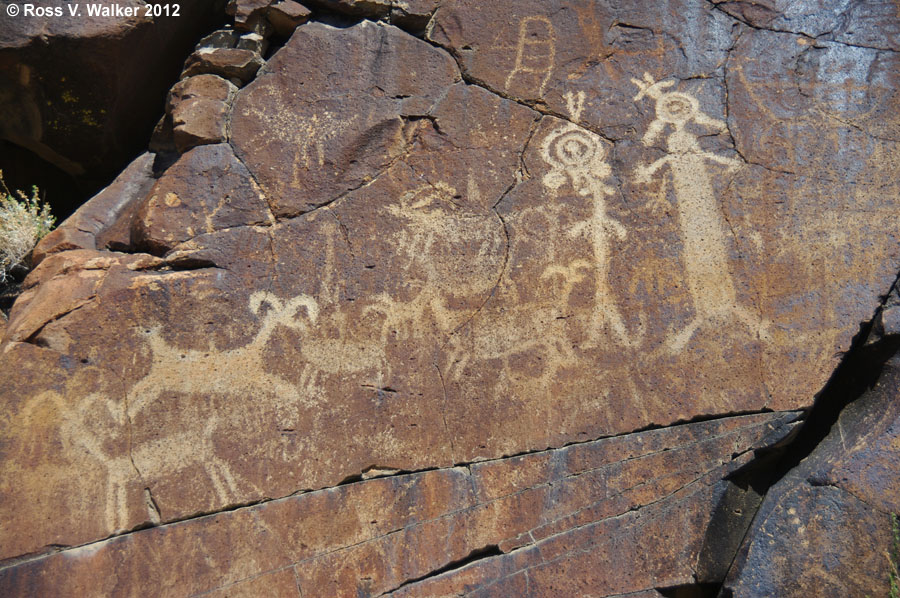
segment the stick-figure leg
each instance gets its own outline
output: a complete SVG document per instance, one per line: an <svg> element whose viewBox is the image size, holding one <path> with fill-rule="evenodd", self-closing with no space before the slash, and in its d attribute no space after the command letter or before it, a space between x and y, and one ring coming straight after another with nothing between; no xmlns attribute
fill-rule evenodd
<svg viewBox="0 0 900 598"><path fill-rule="evenodd" d="M667 342L671 353L681 352L696 332L697 329L705 319L699 316L694 318L688 326L687 326L672 339Z"/></svg>
<svg viewBox="0 0 900 598"><path fill-rule="evenodd" d="M641 335L633 335L629 333L619 312L615 305L610 301L604 297L598 297L596 303L592 326L593 329L591 335L592 339L595 343L599 341L601 330L608 328L614 333L621 345L630 347L637 346L641 341Z"/></svg>
<svg viewBox="0 0 900 598"><path fill-rule="evenodd" d="M767 343L771 342L771 337L768 332L769 323L755 314L751 312L742 306L734 306L732 309L733 313L753 332L757 334L760 341Z"/></svg>

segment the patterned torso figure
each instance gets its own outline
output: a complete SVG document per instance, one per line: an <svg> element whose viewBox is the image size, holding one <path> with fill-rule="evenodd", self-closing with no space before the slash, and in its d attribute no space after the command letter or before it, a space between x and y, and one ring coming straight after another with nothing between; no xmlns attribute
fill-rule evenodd
<svg viewBox="0 0 900 598"><path fill-rule="evenodd" d="M644 74L644 80L631 79L641 90L635 97L636 101L648 96L655 100L656 118L650 125L642 140L645 145L652 145L669 125L675 130L667 136L667 155L646 166L636 168L637 181L645 183L664 166L668 165L671 171L683 244L683 262L687 286L693 302L695 317L687 327L669 340L670 349L679 351L685 346L703 322L733 315L761 337L765 337L765 327L759 317L737 303L737 295L728 264L728 247L725 221L719 209L707 167L708 161L734 169L743 165L740 161L701 150L697 136L685 129L689 123L712 128L718 131L725 129L725 123L702 113L697 99L684 93L662 91L674 85L674 81L655 82L649 74Z"/></svg>
<svg viewBox="0 0 900 598"><path fill-rule="evenodd" d="M554 193L568 181L579 195L590 199L592 204L592 218L572 227L568 234L573 237L589 236L593 250L595 281L594 313L590 335L592 341L598 342L601 329L608 326L618 338L619 343L631 346L638 342L627 331L608 284L610 252L610 235L614 235L621 240L626 237L626 229L617 221L607 214L605 197L612 194L614 190L603 182L611 173L611 168L605 161L607 153L603 140L597 135L570 122L550 133L541 146L543 160L552 168L543 179L543 184ZM573 120L578 120L583 110L585 97L584 92L566 94L569 114ZM553 271L560 271L559 266Z"/></svg>

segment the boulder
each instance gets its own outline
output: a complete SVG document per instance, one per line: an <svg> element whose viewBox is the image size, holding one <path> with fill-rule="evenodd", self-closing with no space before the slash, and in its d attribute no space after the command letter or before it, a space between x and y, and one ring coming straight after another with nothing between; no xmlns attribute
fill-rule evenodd
<svg viewBox="0 0 900 598"><path fill-rule="evenodd" d="M209 48L205 47L196 51L187 59L181 77L185 78L202 74L209 74L218 75L227 79L236 79L244 83L251 81L264 62L259 54L251 50L236 48Z"/></svg>
<svg viewBox="0 0 900 598"><path fill-rule="evenodd" d="M0 138L27 150L36 159L67 174L83 189L96 189L113 178L144 146L160 110L160 103L195 39L212 24L217 12L215 0L181 3L179 16L147 18L144 2L130 0L118 4L125 8L137 9L137 16L88 17L85 4L73 8L83 14L70 16L71 3L59 0L40 3L39 9L60 11L61 16L25 15L26 7L33 4L17 3L23 12L14 18L4 14L4 35L0 36ZM72 189L57 191L51 198L57 213L67 217L78 205L63 205L74 198ZM15 180L17 171L26 164L12 153L0 163ZM25 187L43 182L10 180L14 186Z"/></svg>
<svg viewBox="0 0 900 598"><path fill-rule="evenodd" d="M205 74L188 77L180 81L170 90L167 103L167 114L172 123L172 137L176 150L182 153L196 146L224 142L227 137L227 120L230 103L238 87L217 75Z"/></svg>
<svg viewBox="0 0 900 598"><path fill-rule="evenodd" d="M198 147L184 154L154 185L134 217L131 229L131 246L160 256L187 240L222 229L270 222L268 206L246 168L237 160L228 144L216 144Z"/></svg>
<svg viewBox="0 0 900 598"><path fill-rule="evenodd" d="M130 247L130 225L135 211L143 201L155 181L153 174L154 155L145 152L136 159L106 188L86 203L39 242L33 251L32 262L35 267L50 254L76 249L110 249L119 250Z"/></svg>
<svg viewBox="0 0 900 598"><path fill-rule="evenodd" d="M886 364L876 386L844 410L828 435L805 460L769 491L725 585L727 595L735 598L773 596L806 596L812 587L823 596L889 596L892 568L895 576L900 562L900 524L895 518L900 511L900 480L897 475L900 450L900 357L896 356Z"/></svg>
<svg viewBox="0 0 900 598"><path fill-rule="evenodd" d="M311 11L301 4L292 0L283 0L270 5L267 14L267 19L272 25L276 34L285 37L289 36L298 26L306 22L309 18Z"/></svg>
<svg viewBox="0 0 900 598"><path fill-rule="evenodd" d="M323 9L337 12L356 17L362 17L376 19L384 18L389 15L395 0L308 0L308 5Z"/></svg>

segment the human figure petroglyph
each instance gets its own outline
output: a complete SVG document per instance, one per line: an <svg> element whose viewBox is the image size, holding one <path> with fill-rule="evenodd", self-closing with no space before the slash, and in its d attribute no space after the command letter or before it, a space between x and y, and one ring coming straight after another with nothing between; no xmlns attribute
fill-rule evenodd
<svg viewBox="0 0 900 598"><path fill-rule="evenodd" d="M696 98L685 93L665 90L675 85L674 81L656 81L646 72L643 80L631 79L640 91L634 98L636 102L647 96L654 99L656 115L642 139L644 145L651 146L669 126L674 129L667 137L667 155L650 164L636 168L637 182L645 183L664 166L668 165L671 172L684 248L682 257L687 285L696 315L689 325L667 341L672 351L680 351L690 340L704 321L721 321L729 316L735 317L762 338L766 337L766 326L760 317L738 304L736 291L728 264L728 245L726 237L726 224L717 204L707 166L708 161L725 166L731 170L741 167L742 161L701 150L697 135L686 129L691 123L718 131L726 130L726 124L703 113Z"/></svg>
<svg viewBox="0 0 900 598"><path fill-rule="evenodd" d="M515 65L508 75L505 82L505 89L508 91L515 78L522 76L530 76L536 78L539 83L538 94L543 95L553 70L556 50L555 45L556 40L553 25L547 17L541 16L531 16L523 19L520 23L519 33L517 43Z"/></svg>
<svg viewBox="0 0 900 598"><path fill-rule="evenodd" d="M592 206L592 218L576 225L567 232L572 237L588 236L592 244L595 270L595 297L591 331L592 341L598 342L601 328L609 327L616 336L620 344L632 346L640 340L628 332L614 300L608 281L610 264L610 235L622 240L626 238L627 232L623 225L607 214L605 197L614 193L614 189L604 182L611 174L611 167L606 163L607 152L602 139L597 135L569 122L550 133L542 143L541 152L543 159L552 168L543 178L543 184L554 193L568 181L579 195L590 199ZM565 95L569 116L575 121L579 120L584 108L585 92L569 93Z"/></svg>

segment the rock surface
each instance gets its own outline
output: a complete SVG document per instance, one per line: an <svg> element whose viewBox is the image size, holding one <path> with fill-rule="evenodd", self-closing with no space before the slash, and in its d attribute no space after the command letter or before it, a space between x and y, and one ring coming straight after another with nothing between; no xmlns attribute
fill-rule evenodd
<svg viewBox="0 0 900 598"><path fill-rule="evenodd" d="M578 588L590 588L600 596L689 583L704 545L703 529L716 511L725 510L723 477L753 459L752 449L780 441L793 426L791 414L766 414L731 418L579 444L562 449L434 471L367 480L144 531L38 559L0 572L0 588L11 594L71 596L172 596L207 595L371 597L378 596L456 596L465 589L475 596L573 596ZM422 582L404 585L407 580L425 578L480 551L497 555ZM639 567L646 545L662 544L649 567ZM50 398L44 409L65 408L64 402ZM156 498L147 494L148 507Z"/></svg>
<svg viewBox="0 0 900 598"><path fill-rule="evenodd" d="M887 365L875 387L844 410L829 435L808 458L769 491L725 587L733 598L773 596L807 596L810 588L816 588L819 594L833 596L890 596L890 567L900 565L900 541L893 538L891 514L900 513L900 479L897 475L900 452L900 358L896 355Z"/></svg>
<svg viewBox="0 0 900 598"><path fill-rule="evenodd" d="M145 152L133 162L106 188L84 205L74 214L40 241L33 251L32 263L36 266L50 254L75 249L110 249L119 250L129 247L131 243L130 227L134 214L155 182L153 175L154 155Z"/></svg>
<svg viewBox="0 0 900 598"><path fill-rule="evenodd" d="M882 9L844 9L841 27L772 5L761 27L746 7L674 0L651 12L643 3L446 0L385 6L431 17L424 41L385 22L338 26L304 23L265 64L226 30L226 47L201 46L185 75L205 56L244 52L258 68L220 99L225 134L182 153L136 204L126 254L83 243L59 244L29 277L0 344L5 408L0 427L0 590L48 592L65 578L67 591L121 594L146 594L148 583L169 593L444 596L655 595L695 583L720 583L756 504L753 491L734 477L752 458L751 451L784 437L797 410L807 409L900 271L897 89L900 54L881 48ZM187 99L187 81L172 91L171 117ZM262 3L237 3L248 19L267 13ZM595 466L572 465L582 450L595 456Z"/></svg>
<svg viewBox="0 0 900 598"><path fill-rule="evenodd" d="M200 0L180 4L180 17L145 17L147 3L129 0L118 3L121 7L138 10L137 16L88 16L84 3L76 8L82 15L69 17L70 3L59 0L38 3L13 3L23 12L13 18L4 11L0 44L0 139L11 142L91 188L97 180L109 180L141 150L159 112L159 101L195 39L215 19L214 0ZM26 5L62 12L61 16L26 16ZM8 177L16 178L20 163L3 161ZM72 210L60 205L56 213L69 214Z"/></svg>

